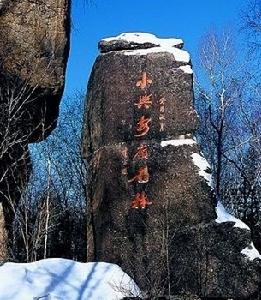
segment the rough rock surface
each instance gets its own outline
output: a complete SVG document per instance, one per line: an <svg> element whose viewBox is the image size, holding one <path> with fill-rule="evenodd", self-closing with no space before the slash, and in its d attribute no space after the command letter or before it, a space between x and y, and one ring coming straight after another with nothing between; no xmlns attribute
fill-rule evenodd
<svg viewBox="0 0 261 300"><path fill-rule="evenodd" d="M234 223L229 222L220 224L216 222L216 202L211 192L207 163L201 155L200 150L192 136L197 126L197 118L193 106L193 92L191 63L186 52L180 49L183 43L163 42L150 35L124 34L117 38L106 39L100 43L101 53L96 61L89 81L83 143L83 154L90 165L89 186L88 247L88 261L97 260L117 263L127 272L150 297L188 292L203 297L246 299L258 295L260 287L260 260L251 261L240 252L251 244L249 230L233 227Z"/></svg>
<svg viewBox="0 0 261 300"><path fill-rule="evenodd" d="M103 146L118 143L125 141L133 141L135 138L135 126L140 115L148 116L152 119L150 130L146 136L147 140L157 139L158 140L171 139L183 134L189 134L195 130L197 126L197 117L192 105L193 94L191 74L186 73L179 67L184 66L189 66L188 62L176 61L173 54L167 52L151 53L147 55L126 55L124 51L107 52L99 56L96 61L89 83L88 101L89 107L87 113L88 124L85 125L91 129L83 132L89 136L84 140L85 146L91 154ZM149 86L148 95L153 103L153 109L139 109L135 102L146 93L145 88L143 91L136 86L137 82L142 79L142 74L145 69L149 77L153 78L152 82ZM160 131L160 122L156 121L160 119L160 99L164 99L164 116L165 120L164 131ZM137 139L135 140L143 140L144 136ZM177 51L187 52L177 49ZM91 99L96 99L96 101L91 101Z"/></svg>
<svg viewBox="0 0 261 300"><path fill-rule="evenodd" d="M178 253L178 255L173 255L170 266L172 275L171 284L174 289L180 290L181 288L192 291L202 297L210 298L227 299L231 298L240 299L257 299L260 292L260 280L261 260L257 259L252 262L245 256L241 254L242 249L247 247L251 244L250 232L244 229L239 228L235 228L233 222L227 222L218 224L214 221L206 224L203 223L193 227L187 227L176 230L171 246L173 253ZM189 269L189 272L184 271Z"/></svg>
<svg viewBox="0 0 261 300"><path fill-rule="evenodd" d="M30 160L27 154L27 144L44 139L56 125L60 100L63 92L65 72L69 49L70 19L70 0L48 0L44 1L32 0L1 0L0 5L0 146L0 200L3 204L6 217L10 218L10 201L16 202L28 178L28 167L30 170Z"/></svg>
<svg viewBox="0 0 261 300"><path fill-rule="evenodd" d="M12 85L11 80L21 82L27 85L28 90L32 89L36 99L31 103L26 105L27 115L27 119L22 119L26 128L27 120L30 125L29 129L26 133L37 129L34 135L31 135L30 141L41 139L43 134L43 130L39 128L39 119L42 118L41 111L45 111L44 118L44 129L46 136L55 125L55 121L57 117L60 99L62 94L64 83L65 68L68 56L69 44L70 4L70 0L49 0L45 1L31 0L6 1L4 6L0 12L0 56L1 66L0 73L2 81L7 79L7 84Z"/></svg>

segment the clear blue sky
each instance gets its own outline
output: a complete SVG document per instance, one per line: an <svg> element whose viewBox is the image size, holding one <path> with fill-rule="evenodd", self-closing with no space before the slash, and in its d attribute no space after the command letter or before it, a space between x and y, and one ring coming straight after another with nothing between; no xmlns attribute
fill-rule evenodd
<svg viewBox="0 0 261 300"><path fill-rule="evenodd" d="M92 66L97 55L98 55L97 46L98 41L102 38L117 35L123 32L148 32L153 33L160 37L173 37L182 38L185 43L185 49L189 50L192 56L192 61L196 57L200 39L203 34L210 29L226 27L232 28L239 26L239 20L240 10L247 4L247 0L90 0L90 4L84 5L85 0L73 0L72 15L73 25L71 39L71 49L66 79L66 87L64 96L71 95L77 90L85 90Z"/></svg>

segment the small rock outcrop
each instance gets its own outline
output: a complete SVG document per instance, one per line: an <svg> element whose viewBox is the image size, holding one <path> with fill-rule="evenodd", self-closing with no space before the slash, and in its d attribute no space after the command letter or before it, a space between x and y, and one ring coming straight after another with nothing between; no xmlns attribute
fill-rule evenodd
<svg viewBox="0 0 261 300"><path fill-rule="evenodd" d="M28 143L39 141L47 137L56 125L60 100L62 96L64 85L65 71L69 50L70 20L70 0L48 0L44 1L32 0L1 0L0 5L0 146L0 201L4 209L6 226L10 226L12 219L12 205L18 201L30 174L30 160L27 147ZM0 244L6 245L6 241Z"/></svg>
<svg viewBox="0 0 261 300"><path fill-rule="evenodd" d="M196 113L193 107L193 78L190 57L186 51L182 50L183 42L177 39L159 39L149 34L128 34L103 40L98 44L101 52L95 63L89 80L83 142L83 154L90 166L89 178L88 259L117 263L132 276L148 297L179 294L186 292L202 297L245 299L255 299L260 291L260 262L257 251L251 245L250 232L244 224L225 212L221 204L217 204L211 190L211 176L209 167L193 137L198 122Z"/></svg>

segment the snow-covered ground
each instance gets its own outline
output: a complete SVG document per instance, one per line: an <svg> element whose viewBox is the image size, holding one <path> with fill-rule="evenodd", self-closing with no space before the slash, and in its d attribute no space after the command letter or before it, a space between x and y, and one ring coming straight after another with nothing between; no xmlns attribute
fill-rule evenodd
<svg viewBox="0 0 261 300"><path fill-rule="evenodd" d="M6 263L0 267L0 300L84 300L112 300L120 299L125 296L139 296L139 290L132 279L116 265L102 262L96 263L81 263L63 259L47 259L31 263Z"/></svg>

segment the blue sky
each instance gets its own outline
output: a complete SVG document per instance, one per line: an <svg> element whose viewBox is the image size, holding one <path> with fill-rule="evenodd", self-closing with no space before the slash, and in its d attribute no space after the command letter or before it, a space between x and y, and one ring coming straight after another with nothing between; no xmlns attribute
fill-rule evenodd
<svg viewBox="0 0 261 300"><path fill-rule="evenodd" d="M173 37L182 38L185 43L185 49L189 50L192 56L192 60L196 58L200 39L203 34L207 31L214 28L220 29L224 27L233 29L239 26L239 21L240 10L247 4L247 0L88 0L92 2L84 5L85 0L73 0L72 15L73 25L71 39L71 49L66 78L66 87L64 97L68 96L73 94L75 90L85 90L92 66L98 54L97 47L98 41L102 38L117 35L123 32L148 32L153 33L160 37Z"/></svg>

